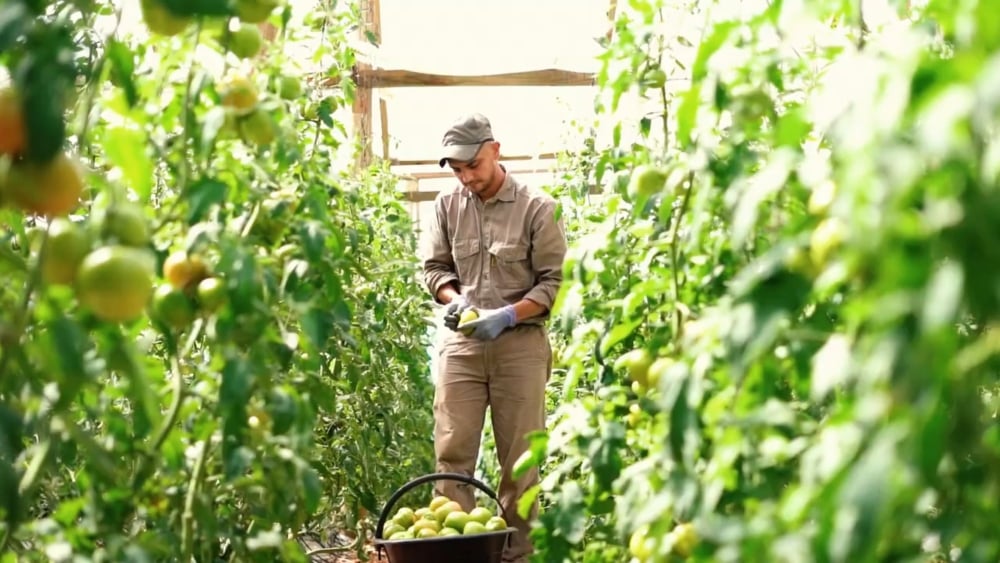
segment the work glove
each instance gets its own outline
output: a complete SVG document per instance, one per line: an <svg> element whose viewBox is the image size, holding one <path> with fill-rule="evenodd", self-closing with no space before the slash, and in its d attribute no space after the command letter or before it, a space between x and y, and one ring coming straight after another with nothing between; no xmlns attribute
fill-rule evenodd
<svg viewBox="0 0 1000 563"><path fill-rule="evenodd" d="M466 334L474 338L481 340L493 340L498 337L504 329L515 326L517 322L516 318L516 314L512 305L508 305L502 308L496 309L478 310L479 318L475 320L466 323L461 326L461 331Z"/></svg>
<svg viewBox="0 0 1000 563"><path fill-rule="evenodd" d="M453 331L457 330L457 326L460 317L463 312L471 306L460 293L445 308L444 322L445 326Z"/></svg>

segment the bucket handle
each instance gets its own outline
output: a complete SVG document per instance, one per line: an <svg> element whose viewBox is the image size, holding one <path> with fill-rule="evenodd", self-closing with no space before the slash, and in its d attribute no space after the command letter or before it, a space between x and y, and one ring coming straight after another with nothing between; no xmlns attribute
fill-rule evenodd
<svg viewBox="0 0 1000 563"><path fill-rule="evenodd" d="M400 487L389 499L380 514L379 520L375 532L375 539L382 539L382 534L387 517L395 503L407 492L415 487L425 483L442 479L459 481L476 487L488 495L499 507L505 518L507 518L506 512L503 509L495 492L482 482L465 474L444 472L428 474L414 479Z"/></svg>

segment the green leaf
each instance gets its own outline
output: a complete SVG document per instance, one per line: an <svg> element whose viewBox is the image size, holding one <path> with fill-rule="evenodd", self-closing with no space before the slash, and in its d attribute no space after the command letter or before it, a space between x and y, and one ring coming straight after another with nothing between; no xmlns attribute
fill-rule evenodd
<svg viewBox="0 0 1000 563"><path fill-rule="evenodd" d="M780 117L777 123L774 134L776 147L800 147L805 140L806 136L811 132L812 126L805 116L804 111L799 107L793 107Z"/></svg>
<svg viewBox="0 0 1000 563"><path fill-rule="evenodd" d="M146 151L147 141L145 134L141 130L125 127L108 128L103 135L102 142L108 160L120 168L124 177L143 203L148 201L153 183L153 164Z"/></svg>
<svg viewBox="0 0 1000 563"><path fill-rule="evenodd" d="M323 490L318 474L315 469L307 465L303 464L299 469L302 487L302 493L304 500L304 509L307 514L312 515L318 510L322 498Z"/></svg>
<svg viewBox="0 0 1000 563"><path fill-rule="evenodd" d="M46 50L34 55L23 58L15 71L15 82L20 92L26 137L27 149L24 157L31 162L40 163L47 163L63 150L67 131L64 115L64 97L66 89L66 78L57 66L45 58L56 55L50 51ZM53 44L52 49L58 48Z"/></svg>
<svg viewBox="0 0 1000 563"><path fill-rule="evenodd" d="M115 39L111 39L107 45L107 56L110 63L110 80L123 90L128 108L134 108L139 102L138 90L133 78L135 70L135 55L127 45Z"/></svg>
<svg viewBox="0 0 1000 563"><path fill-rule="evenodd" d="M941 265L935 273L929 284L926 297L923 301L922 325L925 331L933 331L946 326L953 327L961 305L964 276L961 266L953 262L948 262Z"/></svg>
<svg viewBox="0 0 1000 563"><path fill-rule="evenodd" d="M604 336L601 341L600 347L602 355L606 356L614 346L631 336L634 332L644 321L641 317L630 321L614 325Z"/></svg>
<svg viewBox="0 0 1000 563"><path fill-rule="evenodd" d="M306 312L302 319L303 330L314 347L321 350L325 348L327 342L330 337L331 315L325 310L318 308L312 308Z"/></svg>
<svg viewBox="0 0 1000 563"><path fill-rule="evenodd" d="M681 100L677 113L677 139L682 149L687 149L692 143L691 135L695 128L700 107L701 91L700 83L695 83L682 95Z"/></svg>
<svg viewBox="0 0 1000 563"><path fill-rule="evenodd" d="M18 526L21 516L21 499L18 487L19 479L14 469L9 461L0 459L0 515L8 528L4 533L12 533L14 529Z"/></svg>
<svg viewBox="0 0 1000 563"><path fill-rule="evenodd" d="M708 62L711 57L725 42L729 37L733 30L738 28L741 22L731 21L725 21L715 24L708 36L699 44L696 56L692 68L692 81L696 85L707 76Z"/></svg>
<svg viewBox="0 0 1000 563"><path fill-rule="evenodd" d="M0 52L6 52L24 31L26 26L30 25L32 17L23 3L19 2L6 2L0 9Z"/></svg>
<svg viewBox="0 0 1000 563"><path fill-rule="evenodd" d="M225 202L229 188L224 182L211 178L202 178L190 186L186 196L189 206L187 221L189 225L193 225L206 218L211 207L215 205L220 205Z"/></svg>
<svg viewBox="0 0 1000 563"><path fill-rule="evenodd" d="M230 356L227 361L222 371L222 380L219 392L219 407L225 411L236 410L242 412L244 407L250 396L253 378L250 367L244 359Z"/></svg>
<svg viewBox="0 0 1000 563"><path fill-rule="evenodd" d="M14 460L20 454L24 447L23 438L23 427L22 416L6 405L0 403L0 460Z"/></svg>
<svg viewBox="0 0 1000 563"><path fill-rule="evenodd" d="M76 394L87 380L86 371L83 361L86 343L86 337L79 325L66 316L61 314L46 325L52 337L50 341L54 349L53 363L59 380L59 403L60 407L68 404L75 399Z"/></svg>
<svg viewBox="0 0 1000 563"><path fill-rule="evenodd" d="M555 514L554 532L571 543L576 544L583 540L586 526L583 491L579 484L571 481L565 484L559 496L558 509Z"/></svg>

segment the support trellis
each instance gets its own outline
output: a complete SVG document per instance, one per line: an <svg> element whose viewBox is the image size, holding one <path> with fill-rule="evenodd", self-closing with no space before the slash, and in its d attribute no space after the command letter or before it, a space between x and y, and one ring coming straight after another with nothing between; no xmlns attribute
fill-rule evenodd
<svg viewBox="0 0 1000 563"><path fill-rule="evenodd" d="M373 67L369 62L358 61L352 70L352 77L356 88L353 109L353 133L361 148L354 164L360 170L373 162L373 90L385 88L433 86L472 86L493 87L516 86L593 86L597 83L595 74L550 68L521 72L475 75L452 75L418 72L405 69L388 69ZM374 43L377 48L382 42L380 0L360 0L361 23L357 34L361 41ZM383 148L381 157L393 166L408 166L436 164L434 159L404 160L392 158L389 148L388 108L385 100L379 100L379 109L381 126L380 136ZM408 201L416 203L433 200L437 192L413 189L421 180L449 177L449 172L411 172L404 176L410 187L405 196ZM550 161L558 157L554 152L534 155L505 155L500 158L506 162L533 161ZM606 36L609 41L613 34L618 0L610 0L607 15L610 24ZM535 166L509 168L516 173L544 173L551 169Z"/></svg>

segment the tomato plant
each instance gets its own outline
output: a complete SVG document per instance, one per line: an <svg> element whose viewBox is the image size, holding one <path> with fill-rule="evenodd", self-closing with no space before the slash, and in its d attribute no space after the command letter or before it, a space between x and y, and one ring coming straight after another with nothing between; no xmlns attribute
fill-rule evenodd
<svg viewBox="0 0 1000 563"><path fill-rule="evenodd" d="M996 133L1000 117L996 72L1000 51L1000 16L988 1L896 3L874 16L865 3L824 2L735 4L638 0L621 12L601 62L599 119L607 121L610 139L589 130L590 148L567 162L557 186L574 240L556 313L557 368L552 387L551 430L536 436L520 467L542 465L543 482L523 500L540 496L545 506L533 532L540 561L742 561L997 560L1000 542L990 530L1000 511L1000 433L995 402L998 379L995 328L1000 310L994 272L1000 200ZM622 118L623 99L643 109L641 118ZM598 202L585 194L594 183L604 189ZM706 22L702 30L682 23L694 20Z"/></svg>
<svg viewBox="0 0 1000 563"><path fill-rule="evenodd" d="M262 561L307 561L299 534L353 530L359 554L381 504L398 485L432 468L427 302L416 278L414 225L398 199L394 179L382 165L356 170L339 108L351 108L353 52L345 40L358 20L356 7L327 1L317 7L260 0L233 2L62 0L15 0L0 6L0 83L10 82L0 95L0 274L5 282L0 290L0 552L4 561L180 559ZM295 49L307 45L316 67L299 66ZM277 30L274 41L262 40L260 24Z"/></svg>

